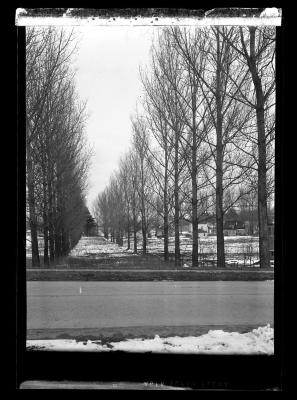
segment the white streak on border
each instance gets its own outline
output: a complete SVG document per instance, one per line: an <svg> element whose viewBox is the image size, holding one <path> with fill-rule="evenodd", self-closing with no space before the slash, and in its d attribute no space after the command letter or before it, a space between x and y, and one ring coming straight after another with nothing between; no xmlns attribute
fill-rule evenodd
<svg viewBox="0 0 297 400"><path fill-rule="evenodd" d="M68 9L61 17L38 17L26 16L26 10L22 9L16 9L16 25L19 26L77 26L159 26L170 26L174 25L185 26L198 26L221 25L225 25L234 26L238 25L245 26L255 26L264 25L281 26L281 9L273 8L266 8L259 16L251 17L193 17L180 18L176 17L129 17L92 17L74 17L70 14L72 9Z"/></svg>
<svg viewBox="0 0 297 400"><path fill-rule="evenodd" d="M15 20L15 24L18 25L18 20L23 17L23 16L27 14L27 11L23 8L18 8L16 11ZM20 14L24 14L22 15L20 17Z"/></svg>

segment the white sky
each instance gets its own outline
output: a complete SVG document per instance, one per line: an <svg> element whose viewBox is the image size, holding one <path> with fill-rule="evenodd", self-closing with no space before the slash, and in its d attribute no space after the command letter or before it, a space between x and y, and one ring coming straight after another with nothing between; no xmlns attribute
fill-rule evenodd
<svg viewBox="0 0 297 400"><path fill-rule="evenodd" d="M157 27L108 27L95 26L75 28L79 32L79 49L75 59L74 66L77 70L76 76L78 93L82 100L87 100L87 109L89 116L86 127L86 133L89 144L93 149L94 154L89 174L89 190L87 196L87 204L91 212L93 202L98 193L103 190L108 183L110 175L117 169L119 159L126 151L130 145L131 131L130 116L135 112L137 101L142 92L142 87L139 74L139 67L147 65L150 59L149 53L152 42L152 36Z"/></svg>

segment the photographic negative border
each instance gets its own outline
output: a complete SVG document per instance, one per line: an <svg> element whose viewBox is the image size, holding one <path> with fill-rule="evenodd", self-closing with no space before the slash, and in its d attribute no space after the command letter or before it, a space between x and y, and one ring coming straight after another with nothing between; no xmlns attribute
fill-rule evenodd
<svg viewBox="0 0 297 400"><path fill-rule="evenodd" d="M280 390L283 364L284 335L283 292L284 281L282 240L284 231L281 214L284 204L282 195L283 131L284 126L283 115L284 111L282 86L283 74L282 63L284 43L286 39L280 26L281 14L268 23L268 17L262 16L264 9L229 9L208 10L163 9L19 9L16 14L18 59L18 108L17 112L18 124L17 145L18 167L18 219L17 291L17 386L26 381L37 381L102 382L153 382L173 387L177 386L202 390ZM145 354L114 352L110 353L52 352L26 351L26 277L24 244L25 222L25 27L30 18L32 24L40 25L43 20L45 25L54 23L54 19L61 25L74 23L102 25L161 25L164 18L179 24L194 24L198 21L209 24L216 24L219 20L227 22L226 18L236 21L235 25L250 25L252 20L256 25L263 24L277 25L276 58L277 78L276 105L276 161L277 165L275 178L277 191L275 199L276 219L276 254L280 267L275 270L275 352L273 356L219 355Z"/></svg>

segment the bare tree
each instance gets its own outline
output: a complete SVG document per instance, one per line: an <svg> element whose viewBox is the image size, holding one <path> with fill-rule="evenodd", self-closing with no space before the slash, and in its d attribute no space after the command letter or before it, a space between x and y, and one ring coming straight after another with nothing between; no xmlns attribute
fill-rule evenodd
<svg viewBox="0 0 297 400"><path fill-rule="evenodd" d="M141 217L142 236L143 242L143 254L146 254L147 250L147 238L148 228L147 230L146 200L148 196L148 179L149 175L148 172L149 170L147 161L148 147L148 136L147 127L144 118L138 115L133 119L132 117L133 140L133 144L135 151L135 160L138 165L138 192Z"/></svg>
<svg viewBox="0 0 297 400"><path fill-rule="evenodd" d="M193 40L191 33L174 28L165 31L165 35L167 39L168 46L173 47L178 55L177 59L179 64L179 69L182 70L179 84L169 75L170 82L174 90L177 94L178 106L182 112L181 117L184 123L185 128L183 133L180 137L181 149L181 154L187 165L191 179L191 219L193 231L192 254L192 266L198 267L198 206L199 189L205 188L205 181L201 180L198 184L198 176L201 171L204 164L209 157L209 153L205 145L205 139L211 128L211 122L208 108L205 99L201 90L202 84L199 80L201 80L205 73L207 60L204 53L201 48L205 47L206 39L202 36ZM179 47L181 43L181 34L186 51L180 51ZM197 47L197 39L200 43Z"/></svg>
<svg viewBox="0 0 297 400"><path fill-rule="evenodd" d="M173 150L173 140L174 133L168 122L168 116L166 116L166 107L162 104L163 100L161 93L164 88L164 82L155 76L158 72L156 70L157 66L155 63L152 76L147 73L142 72L141 77L146 93L143 104L146 112L145 116L149 130L149 133L152 139L151 144L148 148L148 158L149 166L154 182L153 188L155 193L154 199L157 199L152 203L156 212L163 220L164 252L164 260L168 262L169 256L169 252L168 248L169 240L169 230L170 196L172 196L171 183L174 171L174 163L171 162ZM160 207L160 203L158 199L162 202L162 207Z"/></svg>
<svg viewBox="0 0 297 400"><path fill-rule="evenodd" d="M108 196L106 188L102 193L98 194L97 198L95 200L93 207L93 213L98 224L101 229L102 229L105 240L109 238L110 227L109 222L109 215L110 209L109 211Z"/></svg>
<svg viewBox="0 0 297 400"><path fill-rule="evenodd" d="M151 80L148 75L142 74L142 79L146 92L148 106L147 111L153 111L151 119L153 114L157 112L159 120L162 120L163 127L159 126L166 134L163 138L167 144L167 149L169 144L171 148L170 153L167 152L165 160L167 162L165 171L167 175L166 180L168 186L168 171L169 159L173 164L173 175L174 217L175 247L175 261L178 265L180 261L180 246L179 231L180 209L180 186L181 174L185 166L185 161L181 155L182 152L180 142L184 127L184 122L179 99L179 92L186 90L185 83L182 77L182 71L179 65L179 60L176 52L172 49L169 36L165 32L158 38L158 42L152 49ZM164 221L166 225L166 233L168 222ZM167 209L165 215L169 212Z"/></svg>
<svg viewBox="0 0 297 400"><path fill-rule="evenodd" d="M131 184L131 204L132 208L133 230L133 242L134 252L136 255L138 251L137 244L138 220L139 204L139 197L138 193L139 181L138 168L137 157L133 148L128 154L128 160L130 168Z"/></svg>
<svg viewBox="0 0 297 400"><path fill-rule="evenodd" d="M137 185L134 185L135 181L135 177L132 177L133 171L133 158L130 150L120 161L119 170L119 178L121 182L121 186L123 191L124 200L125 218L125 230L127 233L127 249L129 250L131 247L131 233L133 230L133 221L135 222L134 227L134 232L135 236L134 238L135 252L137 252L136 225L137 227L136 218L136 189Z"/></svg>
<svg viewBox="0 0 297 400"><path fill-rule="evenodd" d="M224 219L224 191L228 186L238 184L238 180L246 173L247 168L239 169L239 162L234 169L234 161L229 158L235 154L231 149L231 143L235 141L238 134L248 121L249 114L244 112L234 98L234 94L243 83L245 76L241 76L241 71L236 62L234 51L225 37L220 35L221 29L229 39L234 35L233 30L225 27L215 28L196 29L192 34L186 30L171 29L176 48L186 62L190 65L197 80L200 90L200 95L204 100L202 104L207 108L207 113L210 119L206 129L207 134L202 141L208 144L214 165L205 158L202 164L207 164L207 169L203 166L209 182L215 188L216 208L217 242L217 251L218 267L223 268L225 264L224 235L223 231ZM233 81L239 82L237 86L233 84ZM199 62L198 54L202 55ZM215 176L215 185L212 181ZM212 170L214 174L208 174Z"/></svg>
<svg viewBox="0 0 297 400"><path fill-rule="evenodd" d="M256 115L257 133L257 144L258 198L259 243L260 255L260 268L267 268L270 264L269 255L267 213L267 200L268 196L267 181L268 160L267 157L267 145L273 140L274 122L267 130L267 114L271 115L274 105L275 77L274 61L275 55L275 27L261 27L251 26L246 28L239 27L237 34L237 40L229 40L224 33L221 33L247 66L250 75L254 90L249 92L246 90L238 90L238 94L237 98L245 104L249 105Z"/></svg>
<svg viewBox="0 0 297 400"><path fill-rule="evenodd" d="M57 257L66 255L78 239L82 228L86 175L89 163L90 153L86 149L84 135L85 105L79 103L73 82L73 72L69 65L74 49L72 33L68 34L62 29L50 28L29 28L27 32L26 61L26 111L27 183L32 249L32 266L40 266L37 235L39 230L43 229L44 253L44 264L47 265Z"/></svg>

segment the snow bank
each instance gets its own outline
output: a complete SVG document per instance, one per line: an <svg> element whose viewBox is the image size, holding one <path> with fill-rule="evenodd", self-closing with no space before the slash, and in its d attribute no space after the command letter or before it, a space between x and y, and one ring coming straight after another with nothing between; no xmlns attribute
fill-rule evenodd
<svg viewBox="0 0 297 400"><path fill-rule="evenodd" d="M137 352L151 351L154 352L185 353L224 353L249 354L254 353L273 354L273 329L268 325L265 327L261 327L248 333L242 334L235 332L227 332L220 330L213 330L204 335L196 337L192 336L188 337L177 337L161 338L157 335L152 339L143 340L139 339L133 339L116 343L110 343L114 350L119 350Z"/></svg>
<svg viewBox="0 0 297 400"><path fill-rule="evenodd" d="M107 346L103 345L99 345L89 340L82 342L78 342L73 339L49 339L47 340L27 340L26 345L27 349L41 350L74 351L98 351L111 350Z"/></svg>
<svg viewBox="0 0 297 400"><path fill-rule="evenodd" d="M157 335L152 339L130 339L118 342L112 342L102 345L99 341L95 341L78 342L74 340L27 340L27 348L41 350L61 350L65 351L69 350L98 351L115 351L117 350L129 352L146 352L163 353L214 354L274 354L274 329L268 325L255 329L248 333L228 332L221 330L211 330L206 334L197 337L193 336L185 337L174 337L162 338Z"/></svg>

